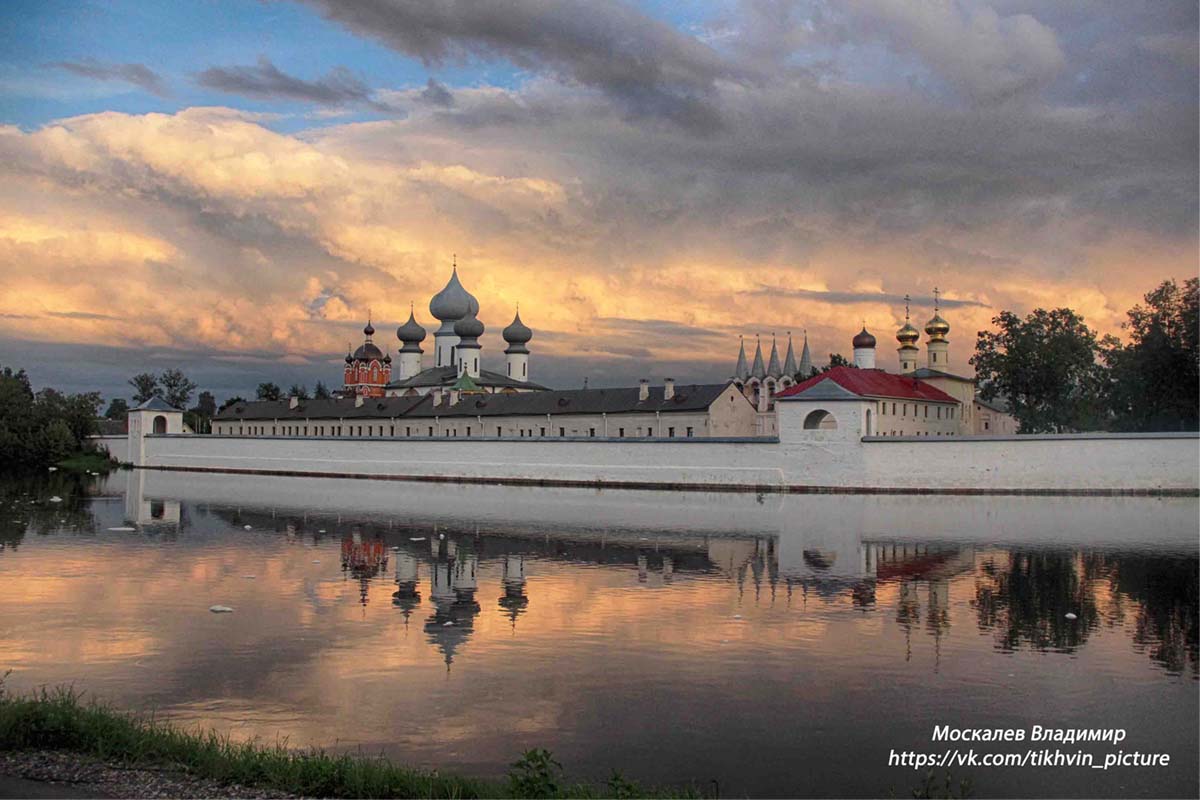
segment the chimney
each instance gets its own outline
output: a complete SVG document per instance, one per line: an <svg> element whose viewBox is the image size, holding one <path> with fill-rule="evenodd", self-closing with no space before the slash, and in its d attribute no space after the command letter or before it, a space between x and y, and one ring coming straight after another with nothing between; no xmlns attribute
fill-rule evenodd
<svg viewBox="0 0 1200 800"><path fill-rule="evenodd" d="M299 404L299 397L293 395L289 397L289 409L296 409Z"/></svg>
<svg viewBox="0 0 1200 800"><path fill-rule="evenodd" d="M432 405L435 407L440 406L442 398L440 389L435 389L430 392L432 399Z"/></svg>
<svg viewBox="0 0 1200 800"><path fill-rule="evenodd" d="M365 399L362 394L356 394L355 399L355 407L358 408L363 406Z"/></svg>
<svg viewBox="0 0 1200 800"><path fill-rule="evenodd" d="M675 391L675 382L673 378L664 378L664 400L670 400L674 397Z"/></svg>
<svg viewBox="0 0 1200 800"><path fill-rule="evenodd" d="M449 393L449 405L452 406L456 405L459 401L460 397L460 391L456 389L451 389Z"/></svg>
<svg viewBox="0 0 1200 800"><path fill-rule="evenodd" d="M648 400L649 394L649 383L648 379L640 379L639 384L638 400L640 402Z"/></svg>

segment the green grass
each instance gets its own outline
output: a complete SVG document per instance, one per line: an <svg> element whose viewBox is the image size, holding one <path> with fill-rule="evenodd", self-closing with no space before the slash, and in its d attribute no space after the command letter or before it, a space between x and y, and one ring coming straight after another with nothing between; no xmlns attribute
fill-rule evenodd
<svg viewBox="0 0 1200 800"><path fill-rule="evenodd" d="M103 472L111 471L117 467L117 462L105 454L94 451L79 451L57 462L56 466L68 470L84 472L88 471Z"/></svg>
<svg viewBox="0 0 1200 800"><path fill-rule="evenodd" d="M269 788L310 797L371 798L630 797L699 797L699 792L645 788L615 773L604 786L564 782L560 766L546 750L530 750L514 763L506 781L473 779L402 767L382 758L329 754L318 749L300 753L287 748L285 743L236 742L214 731L183 730L150 717L121 712L95 702L86 702L73 689L44 690L25 697L5 695L0 681L0 750L37 749L66 750L128 765L169 767L221 782Z"/></svg>

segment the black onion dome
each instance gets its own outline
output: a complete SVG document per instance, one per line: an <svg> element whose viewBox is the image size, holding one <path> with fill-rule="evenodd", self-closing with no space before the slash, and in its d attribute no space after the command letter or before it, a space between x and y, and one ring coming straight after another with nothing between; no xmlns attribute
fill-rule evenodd
<svg viewBox="0 0 1200 800"><path fill-rule="evenodd" d="M410 319L397 329L397 336L399 340L405 343L420 343L426 338L427 332L415 319L414 313L410 311Z"/></svg>
<svg viewBox="0 0 1200 800"><path fill-rule="evenodd" d="M382 350L372 342L366 342L353 352L353 359L357 361L363 361L382 360L383 356Z"/></svg>
<svg viewBox="0 0 1200 800"><path fill-rule="evenodd" d="M512 323L503 329L502 334L504 340L510 344L527 344L531 339L533 335L533 331L521 321L518 310Z"/></svg>
<svg viewBox="0 0 1200 800"><path fill-rule="evenodd" d="M483 335L485 328L484 324L476 317L474 313L470 313L457 321L454 326L454 334L465 340L475 339Z"/></svg>
<svg viewBox="0 0 1200 800"><path fill-rule="evenodd" d="M385 354L384 358L383 359L383 363L391 365L390 364L392 363L392 359L390 355L391 354Z"/></svg>
<svg viewBox="0 0 1200 800"><path fill-rule="evenodd" d="M374 327L369 320L367 324L364 328L363 331L366 336L369 337L373 336L375 332Z"/></svg>
<svg viewBox="0 0 1200 800"><path fill-rule="evenodd" d="M354 359L352 354L348 352L346 356L345 357L345 361L348 365L349 364L353 363Z"/></svg>
<svg viewBox="0 0 1200 800"><path fill-rule="evenodd" d="M868 349L872 349L876 347L876 338L866 330L865 325L860 333L855 336L852 341L852 346L856 349L864 348Z"/></svg>

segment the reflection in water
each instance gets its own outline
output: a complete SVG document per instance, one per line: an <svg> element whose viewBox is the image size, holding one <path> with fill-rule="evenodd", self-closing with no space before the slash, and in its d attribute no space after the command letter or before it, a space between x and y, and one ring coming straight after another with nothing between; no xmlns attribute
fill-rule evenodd
<svg viewBox="0 0 1200 800"><path fill-rule="evenodd" d="M928 740L928 723L988 714L987 724L1062 723L1129 725L1151 738L1159 726L1108 717L1114 708L1164 719L1195 706L1198 669L1197 548L1054 546L848 529L820 498L805 515L780 509L779 518L803 523L720 530L699 522L676 526L627 517L621 526L553 519L524 522L471 510L470 519L423 512L419 496L397 513L360 510L361 502L338 499L344 483L298 482L330 490L311 506L230 501L228 483L186 499L147 493L147 472L131 472L106 485L0 482L0 670L15 667L14 686L70 680L119 703L153 705L188 722L234 727L238 735L287 736L300 745L377 746L411 761L500 772L523 747L548 746L586 776L618 766L651 781L715 778L745 794L880 794L908 783L872 760L879 750ZM1146 791L1167 795L1194 778L1195 729L1165 726L1183 772L1151 779ZM746 770L745 763L789 764L799 757L828 765L838 784L785 768ZM987 777L995 795L1021 790L1025 779L999 770ZM1063 776L1060 785L1088 793L1112 793L1118 785ZM204 614L208 604L226 601L238 611L221 620ZM877 716L898 701L902 711L882 730ZM53 640L38 622L49 614L60 622ZM559 491L564 508L592 495ZM1008 499L978 499L988 513ZM131 497L105 495L128 482ZM362 692L387 701L363 707ZM61 508L46 504L50 492L63 496ZM256 581L241 579L252 559Z"/></svg>

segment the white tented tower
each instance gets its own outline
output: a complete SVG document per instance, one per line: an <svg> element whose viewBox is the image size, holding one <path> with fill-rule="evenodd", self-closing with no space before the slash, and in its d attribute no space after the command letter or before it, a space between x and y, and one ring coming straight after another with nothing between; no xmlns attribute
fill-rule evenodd
<svg viewBox="0 0 1200 800"><path fill-rule="evenodd" d="M507 363L507 376L515 381L525 382L529 380L528 366L529 352L527 345L533 335L532 330L525 325L520 318L518 305L514 319L510 325L503 329L502 335L507 345L505 352Z"/></svg>

